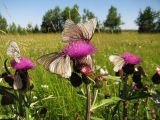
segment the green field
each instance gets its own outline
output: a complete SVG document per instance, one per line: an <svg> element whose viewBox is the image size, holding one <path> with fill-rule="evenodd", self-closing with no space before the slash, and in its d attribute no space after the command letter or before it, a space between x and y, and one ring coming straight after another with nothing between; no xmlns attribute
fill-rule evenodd
<svg viewBox="0 0 160 120"><path fill-rule="evenodd" d="M74 120L77 112L80 120L84 120L85 110L85 100L81 97L77 95L77 89L71 86L69 81L62 78L56 75L52 74L47 71L40 65L36 61L37 58L44 54L56 51L60 51L63 46L61 34L30 34L26 35L0 35L0 65L3 66L3 61L7 58L6 51L7 45L9 40L13 40L17 41L21 51L22 56L26 56L32 59L37 65L35 69L28 71L32 79L34 86L33 92L33 96L40 98L51 95L55 98L41 102L48 110L46 119L63 119ZM139 34L135 32L125 32L121 34L118 34L96 33L93 38L91 42L96 46L97 52L92 56L95 60L96 65L98 65L109 70L109 74L114 75L112 62L111 64L108 59L109 55L114 54L121 54L124 52L129 52L134 53L142 57L143 61L141 64L145 70L148 75L148 79L142 81L145 83L151 84L151 77L155 72L156 65L160 65L160 34ZM104 86L103 90L100 91L102 96L107 92L112 96L116 96L117 91L116 86L118 86L114 84L111 86ZM98 117L105 118L105 110L107 114L107 110L111 109L106 107L100 110L94 111L93 115ZM0 111L0 115L5 113L5 109L1 108ZM41 85L48 85L48 88L42 88ZM142 113L138 115L143 114L143 108L140 108ZM1 67L0 72L1 74L3 71L2 67Z"/></svg>

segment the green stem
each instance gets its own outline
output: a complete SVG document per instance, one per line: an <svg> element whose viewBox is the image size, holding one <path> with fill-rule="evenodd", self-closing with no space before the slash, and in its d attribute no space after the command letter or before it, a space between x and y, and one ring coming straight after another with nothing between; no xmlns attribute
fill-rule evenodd
<svg viewBox="0 0 160 120"><path fill-rule="evenodd" d="M123 79L123 100L124 98L123 105L123 120L127 120L127 110L128 112L127 108L128 107L127 103L128 105L127 100L128 93L127 86L127 82L128 76L125 76Z"/></svg>
<svg viewBox="0 0 160 120"><path fill-rule="evenodd" d="M86 93L87 97L86 104L86 116L85 120L90 120L90 114L91 114L90 110L91 104L91 100L90 89L90 85L88 84L86 84Z"/></svg>
<svg viewBox="0 0 160 120"><path fill-rule="evenodd" d="M19 107L18 105L19 113L20 117L24 118L22 117L24 117L24 113L23 102L23 96L20 90L19 93L19 99L18 103Z"/></svg>

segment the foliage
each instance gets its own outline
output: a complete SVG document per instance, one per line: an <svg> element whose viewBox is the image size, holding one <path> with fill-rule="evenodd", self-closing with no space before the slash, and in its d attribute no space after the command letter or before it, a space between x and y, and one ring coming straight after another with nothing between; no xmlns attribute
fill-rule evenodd
<svg viewBox="0 0 160 120"><path fill-rule="evenodd" d="M108 68L109 74L114 75L113 69L113 65L107 60L109 55L114 53L118 54L123 52L127 50L136 54L139 54L143 59L142 64L148 75L148 77L141 80L145 84L155 89L149 89L154 95L157 102L158 97L155 91L157 89L159 92L159 85L153 85L151 81L152 74L155 72L155 68L159 63L159 57L156 57L160 54L159 41L160 34L139 34L135 32L124 32L121 34L111 34L101 33L95 34L93 38L93 42L96 46L98 50L94 57L96 61L95 62L101 68ZM31 99L35 96L39 99L53 94L54 99L51 99L45 102L44 101L40 102L40 105L43 105L48 111L46 115L46 120L61 119L75 119L76 114L78 114L78 118L83 120L85 115L85 100L87 99L76 94L79 93L83 93L79 88L75 88L71 86L69 81L52 74L45 70L40 66L38 64L35 70L29 72L30 76L32 76L32 80L34 84L33 93ZM30 34L17 36L8 34L9 35L2 35L0 38L0 47L2 51L0 53L0 66L0 74L4 71L3 67L3 63L6 57L5 51L8 40L13 39L20 43L20 48L23 48L23 54L26 56L30 56L31 59L35 61L40 56L46 53L59 50L63 46L59 44L61 40L61 34ZM141 99L143 100L135 99L130 100L128 107L128 116L132 119L137 119L135 118L144 119L146 116L146 112L148 112L148 118L152 116L151 112L152 108L155 108L158 116L160 107L159 109L158 103L153 103L153 99L149 97L148 105L145 109L146 103L146 98ZM99 92L97 102L101 101L106 93L109 100L109 96L114 97L118 96L118 88L119 84L113 80L112 76L108 76L107 80L103 87ZM100 107L91 114L98 118L110 120L113 112L116 108L116 104ZM138 90L137 94L131 94L131 97L134 98L147 95L147 94ZM116 110L114 117L114 119L118 119L118 113L122 113L122 104L120 104L120 110ZM131 114L136 106L138 101L139 101L138 109L136 114ZM0 106L0 111L1 115L6 114L5 109ZM128 77L128 84L131 84L132 80L132 77ZM30 114L34 112L29 110L27 113ZM5 84L3 80L0 84L1 85ZM42 85L49 86L47 87L42 87ZM34 99L33 102L38 101ZM98 72L98 66L96 68Z"/></svg>
<svg viewBox="0 0 160 120"><path fill-rule="evenodd" d="M6 32L7 32L7 22L5 18L1 16L1 13L0 15L0 30Z"/></svg>
<svg viewBox="0 0 160 120"><path fill-rule="evenodd" d="M106 27L109 27L112 33L113 32L115 31L113 30L120 30L120 26L122 23L120 14L117 13L117 8L116 8L113 6L112 5L110 9L109 9L107 17L104 23L105 28Z"/></svg>
<svg viewBox="0 0 160 120"><path fill-rule="evenodd" d="M88 10L89 9L84 9L83 12L83 18L82 16L83 22L85 22L90 19L95 18L95 17L94 13Z"/></svg>
<svg viewBox="0 0 160 120"><path fill-rule="evenodd" d="M16 24L13 22L9 27L8 29L9 33L16 34L18 33Z"/></svg>
<svg viewBox="0 0 160 120"><path fill-rule="evenodd" d="M138 17L136 21L136 24L139 26L138 31L141 32L158 32L159 30L159 13L155 11L150 7L148 7L150 6L146 7L144 11L142 11L140 10Z"/></svg>

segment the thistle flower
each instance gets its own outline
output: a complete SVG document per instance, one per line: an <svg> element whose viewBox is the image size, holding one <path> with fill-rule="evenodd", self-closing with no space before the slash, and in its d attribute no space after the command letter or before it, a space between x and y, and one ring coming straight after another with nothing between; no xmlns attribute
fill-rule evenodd
<svg viewBox="0 0 160 120"><path fill-rule="evenodd" d="M19 62L16 62L14 58L11 62L12 69L13 68L17 70L30 69L31 69L35 68L35 64L29 59L25 57L22 57Z"/></svg>
<svg viewBox="0 0 160 120"><path fill-rule="evenodd" d="M136 55L135 55L131 53L127 52L121 55L121 56L124 60L126 65L127 64L134 64L132 65L139 64L141 62L141 58Z"/></svg>
<svg viewBox="0 0 160 120"><path fill-rule="evenodd" d="M113 55L109 56L109 60L115 65L114 67L114 71L117 72L119 72L120 70L124 70L122 71L128 74L132 74L134 71L134 65L138 64L142 61L141 58L136 55L135 55L131 53L127 52L119 56L117 55Z"/></svg>
<svg viewBox="0 0 160 120"><path fill-rule="evenodd" d="M41 56L37 61L41 64L48 70L53 73L59 74L60 75L65 78L70 78L73 72L81 72L81 67L83 67L83 65L90 65L91 69L92 67L92 60L90 55L94 53L96 50L94 46L90 43L90 41L92 38L96 27L97 21L96 19L92 19L84 23L83 23L74 24L74 22L70 20L66 20L62 34L63 41L68 43L62 50L61 52L56 53L52 53L45 55ZM73 63L73 70L72 72L71 66L71 60Z"/></svg>
<svg viewBox="0 0 160 120"><path fill-rule="evenodd" d="M64 53L68 55L72 58L81 58L90 54L94 53L96 50L94 46L90 43L87 42L83 40L77 40L79 41L74 41L70 43L65 47L63 51L64 51Z"/></svg>

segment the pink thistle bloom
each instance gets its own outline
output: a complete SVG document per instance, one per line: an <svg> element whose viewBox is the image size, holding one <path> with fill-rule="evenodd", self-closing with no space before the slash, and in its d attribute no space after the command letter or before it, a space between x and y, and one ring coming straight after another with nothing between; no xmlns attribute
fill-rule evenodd
<svg viewBox="0 0 160 120"><path fill-rule="evenodd" d="M125 60L126 64L134 64L132 65L138 64L143 60L138 56L128 52L125 53L120 56Z"/></svg>
<svg viewBox="0 0 160 120"><path fill-rule="evenodd" d="M78 40L80 41L74 41L70 43L64 48L63 52L68 55L72 58L80 58L86 56L95 52L96 50L96 48L91 44L83 40Z"/></svg>
<svg viewBox="0 0 160 120"><path fill-rule="evenodd" d="M33 69L35 66L35 64L29 59L25 57L22 57L20 60L20 62L17 62L13 59L11 62L12 69L13 68L17 70L28 69Z"/></svg>

